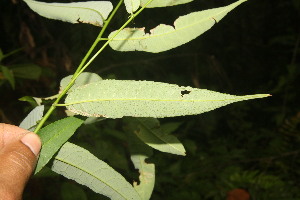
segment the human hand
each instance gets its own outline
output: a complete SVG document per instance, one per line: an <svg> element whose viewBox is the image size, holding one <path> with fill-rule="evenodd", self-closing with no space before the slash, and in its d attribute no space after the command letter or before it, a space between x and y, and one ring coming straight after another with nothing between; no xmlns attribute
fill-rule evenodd
<svg viewBox="0 0 300 200"><path fill-rule="evenodd" d="M22 194L26 184L32 173L36 165L37 160L39 152L41 148L41 143L40 139L36 134L23 129L16 126L0 123L0 200L18 200L22 199Z"/></svg>

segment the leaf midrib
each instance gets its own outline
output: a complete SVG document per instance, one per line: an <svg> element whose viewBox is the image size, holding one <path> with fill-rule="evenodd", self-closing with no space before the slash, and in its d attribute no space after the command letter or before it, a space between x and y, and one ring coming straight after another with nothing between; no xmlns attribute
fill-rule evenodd
<svg viewBox="0 0 300 200"><path fill-rule="evenodd" d="M130 98L108 99L95 99L79 101L69 103L61 104L57 104L57 106L67 106L77 104L93 102L110 101L160 101L165 102L163 101L167 101L190 102L204 102L223 101L230 101L245 100L259 98L261 98L269 96L269 94L257 94L255 95L248 95L235 98L225 99L207 99L203 100L199 99L140 99L134 98L128 99Z"/></svg>
<svg viewBox="0 0 300 200"><path fill-rule="evenodd" d="M117 190L109 184L105 182L97 176L77 166L70 162L65 161L63 158L58 158L60 157L56 156L55 159L65 164L76 168L77 169L78 169L88 174L101 182L106 185L113 189L113 190L125 199L128 199L121 193L117 191L119 190Z"/></svg>

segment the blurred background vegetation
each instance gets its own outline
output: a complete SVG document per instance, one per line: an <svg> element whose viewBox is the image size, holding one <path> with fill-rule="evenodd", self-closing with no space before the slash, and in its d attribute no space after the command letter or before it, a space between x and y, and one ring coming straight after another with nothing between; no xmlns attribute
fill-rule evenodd
<svg viewBox="0 0 300 200"><path fill-rule="evenodd" d="M92 65L87 71L95 72L104 78L143 80L150 80L208 89L226 93L241 95L260 93L271 93L272 97L233 104L202 115L161 119L161 123L172 131L183 143L187 151L187 156L183 157L156 152L148 161L156 164L156 183L152 199L170 199L174 200L191 199L225 199L234 200L233 195L237 195L239 200L247 200L250 194L251 200L278 199L293 200L300 199L300 96L299 92L300 82L300 0L249 0L230 13L220 22L202 36L187 44L173 50L158 54L139 52L120 53L108 48ZM43 18L34 13L21 0L2 0L0 4L0 49L1 66L0 75L0 122L18 125L34 105L17 99L25 96L46 97L57 94L60 80L74 71L99 32L99 28L81 24L75 25ZM130 161L128 147L124 133L122 120L112 120L109 119L81 127L72 139L77 144L86 148L124 175L130 183L139 176ZM40 175L31 179L25 192L24 199L40 200L97 199L107 199L71 181L44 170ZM166 8L149 9L132 22L131 27L146 27L150 29L161 23L172 24L178 16L195 11L228 5L235 0L196 0L190 4ZM109 28L108 33L119 27L128 17L123 7ZM64 111L58 109L49 121L53 121L65 117ZM112 0L114 6L118 1Z"/></svg>

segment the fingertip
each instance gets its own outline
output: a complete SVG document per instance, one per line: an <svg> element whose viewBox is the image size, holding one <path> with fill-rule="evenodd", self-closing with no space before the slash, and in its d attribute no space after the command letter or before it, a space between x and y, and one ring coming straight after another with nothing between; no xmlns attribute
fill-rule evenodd
<svg viewBox="0 0 300 200"><path fill-rule="evenodd" d="M33 153L34 153L37 157L39 153L41 148L41 141L38 135L34 133L30 132L31 133L28 133L24 136L22 137L21 142L29 148L32 152Z"/></svg>

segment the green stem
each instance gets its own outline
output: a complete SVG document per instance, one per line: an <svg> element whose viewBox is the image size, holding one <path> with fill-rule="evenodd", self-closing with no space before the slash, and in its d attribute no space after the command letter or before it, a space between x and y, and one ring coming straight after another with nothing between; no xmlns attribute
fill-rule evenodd
<svg viewBox="0 0 300 200"><path fill-rule="evenodd" d="M39 131L50 116L54 110L55 110L56 106L63 97L71 87L74 83L78 76L82 73L81 69L84 65L86 61L99 42L101 41L102 36L107 28L112 19L115 15L117 11L120 7L122 4L124 0L120 0L119 2L109 17L104 23L104 25L96 39L88 51L75 72L71 80L64 90L59 94L57 98L51 106L47 112L38 124L34 131L36 133Z"/></svg>
<svg viewBox="0 0 300 200"><path fill-rule="evenodd" d="M86 61L98 43L104 39L102 37L109 24L115 15L117 11L122 4L124 0L120 0L116 7L115 8L112 12L108 19L104 22L104 25L96 39L91 47L87 53L78 67L75 73L73 74L75 75L80 71L82 67L86 62Z"/></svg>
<svg viewBox="0 0 300 200"><path fill-rule="evenodd" d="M81 74L93 61L105 48L123 29L136 17L145 9L147 5L151 3L154 0L149 0L144 6L135 13L131 15L129 19L125 22L121 28L119 28L115 34L105 42L105 43L96 53L82 68L80 71Z"/></svg>
<svg viewBox="0 0 300 200"><path fill-rule="evenodd" d="M91 47L81 62L68 85L66 87L59 95L55 101L41 120L34 131L36 133L41 129L43 125L52 113L55 110L56 106L62 98L64 96L74 83L77 78L91 63L105 48L127 25L145 9L147 5L153 1L154 0L149 0L146 4L135 13L131 15L129 19L124 23L122 27L118 29L118 30L111 38L107 40L104 44L86 64L85 63L88 58L98 43L98 42L102 40L102 36L108 25L119 8L123 2L123 0L120 0L118 4L115 8L110 16L107 21L105 21L104 25L101 31Z"/></svg>

